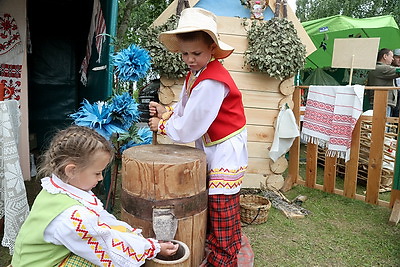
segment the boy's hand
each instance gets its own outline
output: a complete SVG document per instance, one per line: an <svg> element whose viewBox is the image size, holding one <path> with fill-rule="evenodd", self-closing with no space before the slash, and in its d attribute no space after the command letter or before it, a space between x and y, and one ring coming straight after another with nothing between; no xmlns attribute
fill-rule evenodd
<svg viewBox="0 0 400 267"><path fill-rule="evenodd" d="M170 256L175 255L179 247L179 244L174 244L171 242L163 242L161 241L159 242L161 247L159 254L163 256Z"/></svg>
<svg viewBox="0 0 400 267"><path fill-rule="evenodd" d="M151 131L156 132L158 131L158 125L160 120L161 119L157 117L153 117L149 119L149 123L148 124Z"/></svg>
<svg viewBox="0 0 400 267"><path fill-rule="evenodd" d="M161 118L161 117L164 112L166 112L166 108L162 105L156 102L152 101L149 104L149 108L150 116L152 117L156 117Z"/></svg>

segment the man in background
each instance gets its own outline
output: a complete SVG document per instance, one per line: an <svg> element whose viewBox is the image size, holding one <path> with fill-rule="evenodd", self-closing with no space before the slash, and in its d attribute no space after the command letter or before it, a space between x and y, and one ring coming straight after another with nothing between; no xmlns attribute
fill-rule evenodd
<svg viewBox="0 0 400 267"><path fill-rule="evenodd" d="M393 60L391 65L397 68L400 68L400 48L398 48L393 50ZM397 99L397 103L394 109L393 108L392 116L395 117L399 117L400 113L400 90L397 90L397 95L398 95ZM394 86L400 87L400 79L399 77L394 79Z"/></svg>
<svg viewBox="0 0 400 267"><path fill-rule="evenodd" d="M400 76L400 68L396 68L391 65L394 58L394 54L392 50L385 48L383 48L378 51L377 59L376 68L368 73L368 79L367 86L384 86L393 87L394 79ZM393 109L397 104L397 90L388 90L388 98L386 112L386 117L391 117ZM366 90L369 97L369 101L371 109L373 109L373 90Z"/></svg>

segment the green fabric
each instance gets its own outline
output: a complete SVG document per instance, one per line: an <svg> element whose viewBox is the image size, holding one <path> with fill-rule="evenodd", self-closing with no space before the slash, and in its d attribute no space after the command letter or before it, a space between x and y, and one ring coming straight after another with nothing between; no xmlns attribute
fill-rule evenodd
<svg viewBox="0 0 400 267"><path fill-rule="evenodd" d="M81 257L74 254L72 254L58 267L78 267L76 266L83 267L93 267L98 266Z"/></svg>
<svg viewBox="0 0 400 267"><path fill-rule="evenodd" d="M307 57L305 68L330 67L332 62L333 47L334 39L339 38L359 37L364 38L380 37L380 41L379 48L385 48L394 49L399 47L400 41L400 31L398 26L393 17L389 15L369 18L359 19L338 15L333 16L310 21L303 22L302 25L316 47L318 49ZM322 49L326 46L326 50Z"/></svg>
<svg viewBox="0 0 400 267"><path fill-rule="evenodd" d="M323 86L327 85L334 86L338 86L340 85L333 77L326 73L323 69L319 68L316 68L316 69L312 71L310 75L305 79L303 85L319 85Z"/></svg>
<svg viewBox="0 0 400 267"><path fill-rule="evenodd" d="M27 219L22 226L16 240L15 249L12 261L12 267L35 266L54 266L60 263L71 252L63 246L51 244L44 241L44 231L48 225L55 217L68 208L75 205L82 205L77 201L63 194L51 194L42 189L41 191L35 200L30 213Z"/></svg>

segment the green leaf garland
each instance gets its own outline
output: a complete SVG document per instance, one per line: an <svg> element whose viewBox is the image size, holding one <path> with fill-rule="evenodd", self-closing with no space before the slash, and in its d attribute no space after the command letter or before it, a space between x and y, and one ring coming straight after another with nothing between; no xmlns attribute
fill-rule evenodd
<svg viewBox="0 0 400 267"><path fill-rule="evenodd" d="M282 80L291 77L296 74L298 70L302 69L304 66L306 55L305 47L300 40L292 22L284 18L272 18L271 20L265 21L259 21L253 20L250 25L247 32L248 42L248 49L244 52L245 60L245 64L249 66L250 71L265 73L272 77Z"/></svg>

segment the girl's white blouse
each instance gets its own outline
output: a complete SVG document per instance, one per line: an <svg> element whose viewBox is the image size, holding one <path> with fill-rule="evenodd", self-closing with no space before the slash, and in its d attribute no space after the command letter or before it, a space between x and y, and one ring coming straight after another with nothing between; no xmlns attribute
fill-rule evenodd
<svg viewBox="0 0 400 267"><path fill-rule="evenodd" d="M46 191L52 194L64 194L80 202L83 206L78 205L70 207L56 217L48 226L45 230L44 237L44 241L59 245L63 245L73 253L84 258L97 265L103 266L105 262L112 261L111 266L140 266L144 263L146 258L152 258L161 250L158 241L150 238L146 239L141 234L141 230L134 228L122 221L118 220L104 209L101 201L90 191L84 191L65 183L54 175L51 177L46 177L41 180L42 186Z"/></svg>

